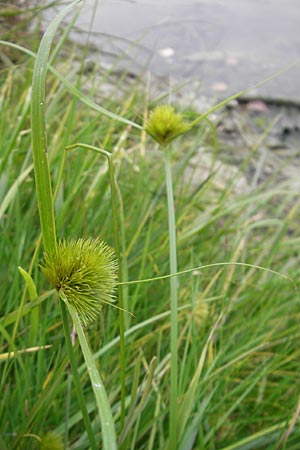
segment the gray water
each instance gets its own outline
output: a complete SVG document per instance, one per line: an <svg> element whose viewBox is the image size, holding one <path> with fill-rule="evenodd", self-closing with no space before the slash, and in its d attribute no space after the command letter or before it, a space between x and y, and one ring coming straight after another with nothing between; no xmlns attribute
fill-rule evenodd
<svg viewBox="0 0 300 450"><path fill-rule="evenodd" d="M147 68L151 73L151 84L163 81L164 91L168 91L170 83L190 82L188 89L180 92L184 105L203 113L219 99L225 98L234 93L251 86L283 68L300 60L300 0L189 0L179 2L172 0L117 0L99 1L94 15L94 0L87 0L80 13L76 26L77 31L72 36L84 44L88 39L90 45L87 58L105 65L116 62L116 57L121 56L114 68L125 69L133 74L141 73ZM299 189L299 162L300 120L299 113L300 91L299 64L250 93L250 96L264 100L256 103L255 108L263 107L261 118L276 124L260 146L257 162L268 174L282 170L281 177L288 180ZM219 129L220 148L226 148L225 155L233 165L236 158L248 157L247 149L257 144L257 137L263 130L254 132L256 115L261 112L250 109L255 106L250 102L250 108L237 105L229 110L228 116ZM286 159L292 162L286 165ZM254 174L258 170L252 167ZM268 176L263 173L262 179ZM283 100L283 105L277 100Z"/></svg>
<svg viewBox="0 0 300 450"><path fill-rule="evenodd" d="M77 33L72 35L82 43L86 40L90 30L89 41L95 49L88 54L91 60L111 62L115 60L115 56L122 55L118 64L120 69L125 68L134 74L149 68L153 79L177 82L191 81L194 88L200 90L201 95L209 97L226 97L235 92L250 86L300 59L300 0L184 0L180 2L173 0L85 0L76 24ZM251 94L300 102L300 81L299 64L257 90Z"/></svg>
<svg viewBox="0 0 300 450"><path fill-rule="evenodd" d="M94 16L92 27L90 41L108 56L121 54L126 56L121 63L134 73L141 71L147 66L154 77L184 81L194 80L200 84L203 95L220 95L225 97L236 91L252 85L284 67L300 59L300 0L294 0L188 0L179 2L174 0L99 1L94 15L94 8L95 0L87 0L81 11L77 26L86 33L89 29ZM259 89L258 94L266 96L300 100L300 88L299 65L290 69L284 74Z"/></svg>

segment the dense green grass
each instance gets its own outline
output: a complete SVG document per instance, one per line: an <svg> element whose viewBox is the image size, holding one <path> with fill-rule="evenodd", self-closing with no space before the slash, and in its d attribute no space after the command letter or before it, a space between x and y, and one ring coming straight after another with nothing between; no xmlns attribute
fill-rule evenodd
<svg viewBox="0 0 300 450"><path fill-rule="evenodd" d="M299 292L292 282L275 274L249 266L233 265L219 265L179 275L178 340L178 424L179 450L198 449L298 449L300 437L299 420ZM144 132L106 117L75 98L52 73L47 75L47 99L46 118L52 182L56 185L65 146L80 142L100 147L112 152L119 190L118 215L121 226L122 270L124 281L157 278L149 282L128 284L123 290L125 307L135 315L125 315L126 401L125 429L120 431L119 311L107 305L99 317L86 331L109 397L118 435L124 449L166 449L169 436L170 384L170 282L160 277L169 273L168 217L163 154ZM0 73L1 139L0 182L1 269L0 352L1 397L0 402L0 449L40 449L39 439L51 430L64 438L66 416L70 449L89 449L89 444L70 375L58 300L50 290L39 268L43 252L40 243L40 229L32 165L30 123L30 88L34 61L29 56L24 63L3 66ZM230 179L220 185L218 173L218 148L209 125L203 121L196 129L172 144L172 167L174 186L179 271L210 264L236 262L262 266L287 275L297 282L299 275L299 195L290 180L282 180L280 172L271 174L264 182L242 191L232 188L236 179ZM58 238L100 237L113 246L113 217L107 160L94 153L79 149L68 152L62 182L55 205ZM114 113L140 123L147 114L147 98L149 94L139 80L129 82L114 80L113 92L106 96L102 88L112 74L89 73L89 83L76 71L74 57L62 63L58 57L54 64L80 91ZM101 433L96 406L86 369L76 342L76 353L81 382L97 442L101 449ZM201 167L201 153L213 155L209 176L192 183L191 160L197 156ZM31 272L37 288L38 300L30 300L17 266ZM244 170L258 158L250 151ZM79 52L70 48L71 56Z"/></svg>

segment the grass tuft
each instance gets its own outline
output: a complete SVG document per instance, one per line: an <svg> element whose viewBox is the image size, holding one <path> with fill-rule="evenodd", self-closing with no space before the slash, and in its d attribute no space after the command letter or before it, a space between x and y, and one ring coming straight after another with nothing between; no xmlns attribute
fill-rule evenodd
<svg viewBox="0 0 300 450"><path fill-rule="evenodd" d="M147 117L149 93L140 79L119 78L113 68L103 73L97 66L85 76L76 69L85 65L82 47L64 40L49 63L45 95L46 131L51 184L57 189L53 196L57 236L66 236L57 244L60 254L50 251L43 254L31 151L30 99L34 52L38 44L36 39L29 51L7 41L14 50L12 61L2 60L0 76L0 136L2 152L0 158L0 254L1 264L0 339L0 448L12 450L41 448L40 439L49 432L64 437L65 447L81 450L123 447L127 450L165 450L171 441L169 429L172 394L170 387L171 347L171 315L177 328L172 347L177 352L175 389L177 400L173 405L178 450L250 450L299 449L299 399L300 373L299 290L290 280L299 280L300 208L297 152L288 155L297 176L286 175L287 151L266 150L265 144L273 124L266 115L263 130L253 132L250 140L241 139L240 148L229 149L222 141L217 124L203 120L209 112L200 117L192 111L194 129L172 142L172 181L176 235L177 270L170 270L168 217L164 159L142 127L133 121L138 117ZM119 290L124 289L124 308L132 312L124 331L124 359L120 364L120 336L117 310L104 304L114 300L105 289L101 292L96 277L101 251L113 269L109 277L111 289L117 281L114 254L98 239L78 239L78 236L101 236L111 247L116 239L116 229L120 230L121 265ZM88 342L78 315L85 307L86 295L91 294L101 311L96 320L90 311L83 319L89 326ZM62 315L39 266L48 267L50 283L71 301L60 301ZM77 311L75 294L86 269L90 281L82 286L84 295ZM170 305L170 279L177 280L178 304ZM76 142L90 151L64 153L64 147L73 148ZM107 148L106 160L98 155L96 149ZM125 373L125 390L120 383L120 371ZM13 63L20 51L22 65ZM77 331L71 328L70 314ZM110 190L109 177L116 192ZM269 162L276 168L269 171Z"/></svg>

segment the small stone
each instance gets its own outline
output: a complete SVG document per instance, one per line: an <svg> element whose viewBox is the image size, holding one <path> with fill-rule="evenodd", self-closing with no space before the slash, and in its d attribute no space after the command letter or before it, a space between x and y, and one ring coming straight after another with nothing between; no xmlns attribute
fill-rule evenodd
<svg viewBox="0 0 300 450"><path fill-rule="evenodd" d="M247 109L251 111L259 112L264 113L268 112L268 107L266 103L260 100L252 100L254 101L250 101L247 105Z"/></svg>
<svg viewBox="0 0 300 450"><path fill-rule="evenodd" d="M163 48L158 51L159 55L165 58L170 58L175 55L175 51L174 49L170 47L165 47L167 48Z"/></svg>
<svg viewBox="0 0 300 450"><path fill-rule="evenodd" d="M227 90L228 89L228 85L226 83L222 82L215 82L211 84L211 88L215 91L218 92L222 92Z"/></svg>

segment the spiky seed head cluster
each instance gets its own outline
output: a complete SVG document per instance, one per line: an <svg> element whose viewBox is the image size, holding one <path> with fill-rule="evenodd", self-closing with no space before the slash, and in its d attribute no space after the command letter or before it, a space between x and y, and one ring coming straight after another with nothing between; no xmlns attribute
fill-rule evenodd
<svg viewBox="0 0 300 450"><path fill-rule="evenodd" d="M175 113L174 108L169 105L160 105L155 108L151 112L149 118L146 123L145 128L146 132L162 146L165 147L173 140L178 136L182 134L191 129L191 127L183 118L181 114Z"/></svg>
<svg viewBox="0 0 300 450"><path fill-rule="evenodd" d="M45 254L44 260L41 266L43 272L47 279L54 287L65 302L69 302L75 309L83 325L86 325L95 320L104 303L108 303L114 301L114 296L117 279L117 265L114 252L110 247L101 240L92 238L73 240L68 243L64 240L58 244L56 252L52 254Z"/></svg>
<svg viewBox="0 0 300 450"><path fill-rule="evenodd" d="M201 325L204 323L208 316L209 312L208 304L202 300L199 300L195 306L195 308L192 313L195 323L200 326Z"/></svg>
<svg viewBox="0 0 300 450"><path fill-rule="evenodd" d="M47 433L41 438L41 442L40 449L43 450L63 450L64 446L63 441L60 435L59 435L54 432L51 431Z"/></svg>

